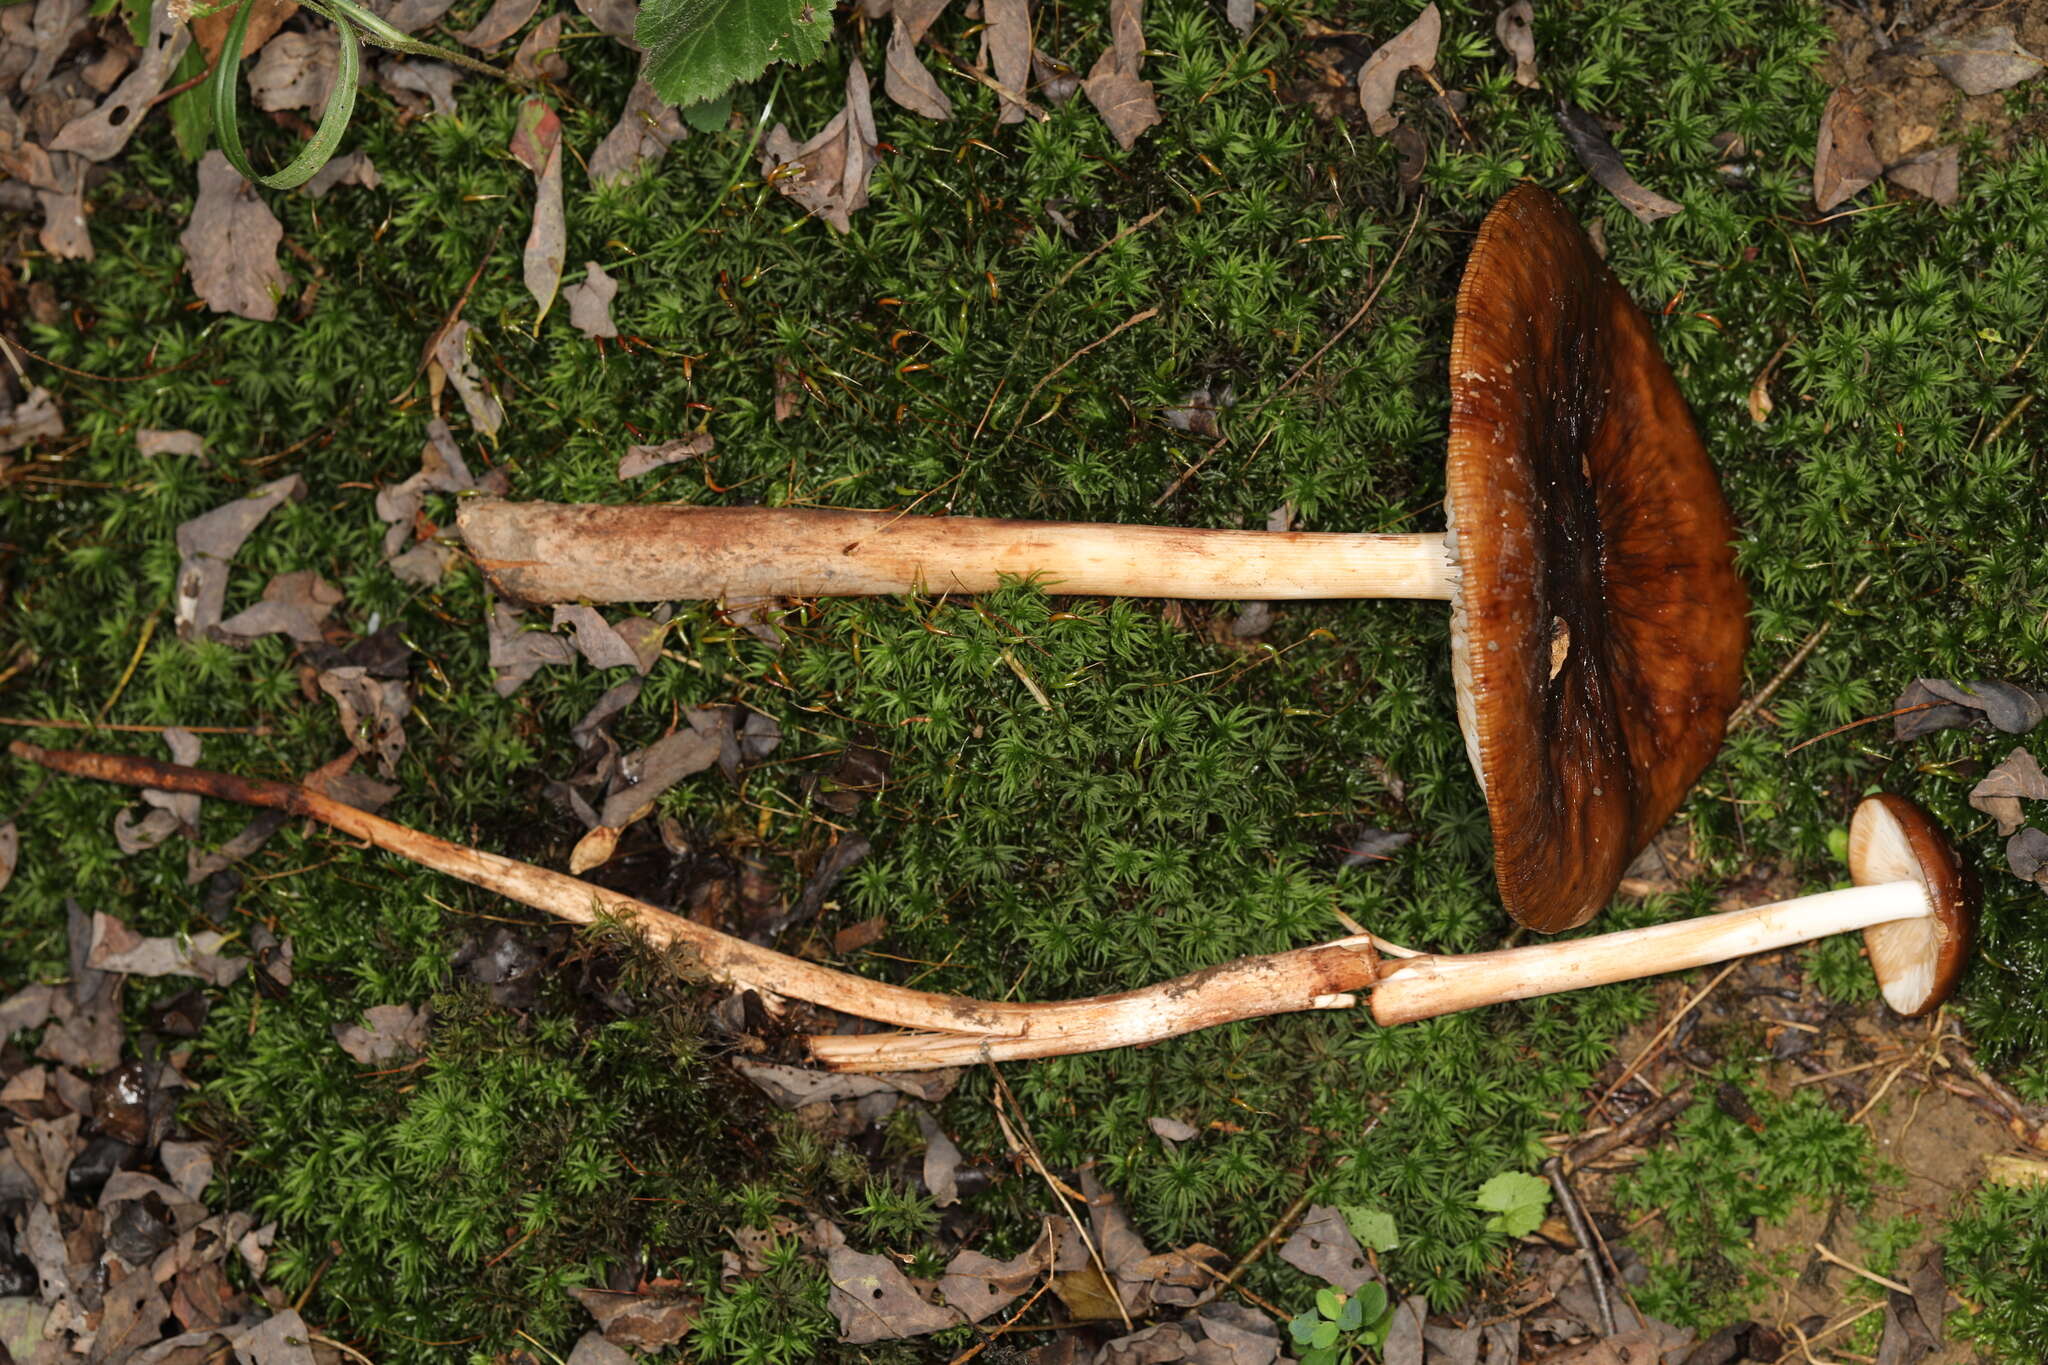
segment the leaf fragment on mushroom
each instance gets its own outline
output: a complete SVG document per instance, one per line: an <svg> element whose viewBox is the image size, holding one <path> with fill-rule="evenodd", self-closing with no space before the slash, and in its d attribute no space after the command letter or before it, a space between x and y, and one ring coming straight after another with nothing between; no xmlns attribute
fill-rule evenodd
<svg viewBox="0 0 2048 1365"><path fill-rule="evenodd" d="M1829 212L1875 182L1883 170L1873 144L1873 122L1856 96L1846 88L1835 89L1824 107L1817 138L1813 177L1815 205L1823 213Z"/></svg>
<svg viewBox="0 0 2048 1365"><path fill-rule="evenodd" d="M247 538L274 508L286 500L305 496L305 481L296 474L267 483L250 496L239 498L179 525L174 536L181 559L174 606L175 629L182 638L207 638L222 619L229 563Z"/></svg>
<svg viewBox="0 0 2048 1365"><path fill-rule="evenodd" d="M1559 107L1558 118L1576 157L1597 182L1624 205L1644 224L1652 223L1681 212L1683 205L1667 199L1644 187L1633 178L1598 120L1585 111L1567 105Z"/></svg>
<svg viewBox="0 0 2048 1365"><path fill-rule="evenodd" d="M284 229L254 187L235 171L217 148L204 155L197 170L198 190L192 215L179 239L196 294L212 310L260 321L273 321L286 283L276 255Z"/></svg>
<svg viewBox="0 0 2048 1365"><path fill-rule="evenodd" d="M1441 35L1441 16L1436 4L1428 4L1408 25L1369 56L1359 70L1357 81L1359 101L1372 133L1385 138L1401 121L1392 111L1399 76L1411 69L1433 71Z"/></svg>
<svg viewBox="0 0 2048 1365"><path fill-rule="evenodd" d="M638 444L629 446L617 469L617 477L621 482L633 479L659 468L707 454L714 448L715 440L709 432L699 432L650 445Z"/></svg>

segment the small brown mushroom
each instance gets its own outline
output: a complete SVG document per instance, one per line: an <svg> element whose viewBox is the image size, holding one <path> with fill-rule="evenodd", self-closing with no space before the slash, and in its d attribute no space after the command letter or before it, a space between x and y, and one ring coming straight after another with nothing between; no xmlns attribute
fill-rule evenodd
<svg viewBox="0 0 2048 1365"><path fill-rule="evenodd" d="M1227 599L1398 597L1451 600L1453 661L1461 728L1491 812L1498 888L1507 911L1524 926L1551 932L1583 924L1607 902L1627 865L1668 818L1716 751L1739 691L1748 597L1733 565L1733 526L1710 461L1647 322L1561 203L1545 190L1525 185L1504 196L1483 223L1463 277L1451 353L1451 413L1444 534L1356 535L1023 522L808 509L577 506L473 500L459 510L459 528L498 590L534 602L988 591L1006 577L1037 576L1054 592Z"/></svg>
<svg viewBox="0 0 2048 1365"><path fill-rule="evenodd" d="M1907 1018L1929 1014L1951 995L1961 975L1973 940L1978 890L1975 878L1928 812L1898 795L1882 794L1863 800L1851 821L1847 857L1852 877L1859 887L1914 880L1924 888L1934 913L1871 925L1864 930L1866 949L1887 1004Z"/></svg>

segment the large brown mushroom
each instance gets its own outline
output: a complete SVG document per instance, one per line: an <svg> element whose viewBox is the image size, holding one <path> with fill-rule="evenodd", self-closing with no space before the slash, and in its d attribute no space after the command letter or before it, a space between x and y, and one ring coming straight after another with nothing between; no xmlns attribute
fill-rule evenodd
<svg viewBox="0 0 2048 1365"><path fill-rule="evenodd" d="M1231 599L1401 597L1451 600L1453 661L1461 729L1490 808L1498 886L1507 912L1530 928L1552 932L1582 924L1606 903L1628 863L1669 817L1717 749L1739 690L1748 598L1733 565L1734 529L1706 451L1646 320L1556 197L1529 185L1505 195L1482 224L1461 285L1450 359L1451 411L1444 534L1356 535L1025 522L823 510L561 505L474 499L458 512L462 536L499 591L530 601L625 601L990 590L1005 576L1035 576L1055 592Z"/></svg>

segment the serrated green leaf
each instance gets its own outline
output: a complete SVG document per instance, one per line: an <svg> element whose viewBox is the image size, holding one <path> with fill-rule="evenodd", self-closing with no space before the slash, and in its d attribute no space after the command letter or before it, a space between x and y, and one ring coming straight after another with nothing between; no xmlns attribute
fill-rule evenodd
<svg viewBox="0 0 2048 1365"><path fill-rule="evenodd" d="M1353 1235L1363 1246L1379 1252L1393 1251L1400 1245L1396 1225L1391 1213L1358 1205L1340 1205L1339 1209Z"/></svg>
<svg viewBox="0 0 2048 1365"><path fill-rule="evenodd" d="M1541 1205L1526 1205L1498 1215L1489 1222L1497 1226L1511 1238L1521 1238L1536 1230L1543 1223L1544 1209Z"/></svg>
<svg viewBox="0 0 2048 1365"><path fill-rule="evenodd" d="M678 112L683 122L695 131L708 135L721 131L727 125L733 105L732 93L729 89L726 94L694 104L681 107Z"/></svg>
<svg viewBox="0 0 2048 1365"><path fill-rule="evenodd" d="M1475 1200L1476 1206L1482 1210L1504 1214L1533 1207L1538 1213L1537 1223L1541 1221L1541 1211L1547 1207L1552 1195L1548 1184L1541 1178L1518 1172L1505 1172L1490 1179L1479 1190Z"/></svg>
<svg viewBox="0 0 2048 1365"><path fill-rule="evenodd" d="M679 107L700 104L723 96L736 84L754 79L777 61L806 66L824 54L831 33L832 5L826 0L647 0L639 12L635 37L647 54L644 75L664 100Z"/></svg>
<svg viewBox="0 0 2048 1365"><path fill-rule="evenodd" d="M1324 1319L1333 1320L1338 1319L1344 1300L1331 1288L1322 1288L1317 1291L1316 1300L1317 1309Z"/></svg>

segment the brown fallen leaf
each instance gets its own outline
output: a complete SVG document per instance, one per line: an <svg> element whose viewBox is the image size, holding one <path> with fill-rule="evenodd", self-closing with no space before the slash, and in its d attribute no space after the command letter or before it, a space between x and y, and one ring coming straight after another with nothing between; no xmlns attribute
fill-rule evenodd
<svg viewBox="0 0 2048 1365"><path fill-rule="evenodd" d="M457 35L458 41L480 51L488 51L498 47L525 26L539 8L540 0L497 0L478 23L468 31Z"/></svg>
<svg viewBox="0 0 2048 1365"><path fill-rule="evenodd" d="M1967 799L1972 807L1990 816L1997 822L1999 836L2012 836L2025 820L2019 803L2023 800L2048 800L2048 774L2025 747L2016 747L2003 761L1988 772L1971 790Z"/></svg>
<svg viewBox="0 0 2048 1365"><path fill-rule="evenodd" d="M983 0L982 65L993 74L995 81L1019 98L1026 92L1031 78L1032 34L1028 0ZM1028 111L1021 99L999 93L999 124L1013 124L1024 120ZM1111 0L1112 24L1119 12L1127 8L1134 16L1142 0Z"/></svg>
<svg viewBox="0 0 2048 1365"><path fill-rule="evenodd" d="M31 387L22 402L11 407L0 407L0 452L15 451L39 439L53 439L63 436L65 428L60 411L53 396L42 386ZM0 390L0 405L6 402L4 390Z"/></svg>
<svg viewBox="0 0 2048 1365"><path fill-rule="evenodd" d="M605 1340L615 1346L653 1353L675 1344L691 1331L702 1305L698 1296L685 1292L667 1297L620 1293L581 1287L570 1290L597 1322Z"/></svg>
<svg viewBox="0 0 2048 1365"><path fill-rule="evenodd" d="M469 355L469 339L473 329L466 320L458 318L437 336L433 345L430 384L436 369L446 382L453 385L473 425L485 436L494 439L504 420L504 409L498 398L477 372Z"/></svg>
<svg viewBox="0 0 2048 1365"><path fill-rule="evenodd" d="M1921 196L1942 207L1954 206L1959 197L1960 149L1952 144L1912 156L1886 169L1885 178L1898 186Z"/></svg>
<svg viewBox="0 0 2048 1365"><path fill-rule="evenodd" d="M1924 40L1924 50L1937 69L1968 96L1975 97L2008 89L2041 73L2045 66L2039 57L2020 46L2010 23L1987 24L1961 34L1931 35Z"/></svg>
<svg viewBox="0 0 2048 1365"><path fill-rule="evenodd" d="M885 1256L861 1254L841 1245L828 1253L827 1274L832 1286L827 1304L841 1325L841 1341L860 1344L919 1336L961 1324L963 1316L952 1308L935 1305L920 1297L900 1268Z"/></svg>
<svg viewBox="0 0 2048 1365"><path fill-rule="evenodd" d="M222 988L240 978L250 964L247 957L224 957L219 953L228 941L225 935L209 929L185 938L159 937L145 938L112 916L96 912L93 917L92 940L86 963L95 969L151 978L175 975L195 977Z"/></svg>
<svg viewBox="0 0 2048 1365"><path fill-rule="evenodd" d="M264 48L248 78L251 97L258 108L268 111L319 110L325 107L337 79L340 56L340 39L333 29L324 27L316 33L282 31Z"/></svg>
<svg viewBox="0 0 2048 1365"><path fill-rule="evenodd" d="M1874 183L1883 169L1872 143L1873 122L1853 94L1845 88L1837 88L1830 96L1824 108L1819 127L1813 170L1814 201L1821 212L1828 212Z"/></svg>
<svg viewBox="0 0 2048 1365"><path fill-rule="evenodd" d="M591 156L587 167L592 185L619 184L659 163L669 146L688 135L677 110L659 98L652 85L643 79L635 81L620 117Z"/></svg>
<svg viewBox="0 0 2048 1365"><path fill-rule="evenodd" d="M401 679L377 678L362 666L344 666L321 671L317 676L318 687L335 701L344 735L359 754L376 754L384 777L393 777L407 743L402 723L413 707L409 686Z"/></svg>
<svg viewBox="0 0 2048 1365"><path fill-rule="evenodd" d="M645 658L593 608L580 605L558 605L554 607L553 624L557 629L566 624L572 628L575 648L593 667L600 669L627 667L644 674L651 667L652 658Z"/></svg>
<svg viewBox="0 0 2048 1365"><path fill-rule="evenodd" d="M381 63L377 69L379 80L390 90L402 97L408 95L424 96L428 103L422 107L439 116L452 116L457 112L453 89L462 78L460 71L445 63L425 60L411 61L393 59Z"/></svg>
<svg viewBox="0 0 2048 1365"><path fill-rule="evenodd" d="M205 438L189 430L163 430L139 429L135 432L137 452L146 457L168 455L204 457L206 448Z"/></svg>
<svg viewBox="0 0 2048 1365"><path fill-rule="evenodd" d="M356 150L331 160L311 177L301 188L300 192L317 200L338 186L350 185L373 189L382 185L381 177L366 153Z"/></svg>
<svg viewBox="0 0 2048 1365"><path fill-rule="evenodd" d="M1141 79L1144 51L1140 0L1111 0L1110 17L1112 44L1096 60L1081 88L1123 150L1129 150L1143 133L1162 121L1151 82Z"/></svg>
<svg viewBox="0 0 2048 1365"><path fill-rule="evenodd" d="M593 1330L585 1333L578 1341L567 1358L566 1365L633 1365L634 1358L623 1349L606 1340L601 1332Z"/></svg>
<svg viewBox="0 0 2048 1365"><path fill-rule="evenodd" d="M611 306L620 286L594 260L586 263L586 276L582 281L568 286L562 293L568 308L571 325L591 338L614 338L620 335L611 315Z"/></svg>
<svg viewBox="0 0 2048 1365"><path fill-rule="evenodd" d="M1545 1357L1545 1365L1658 1365L1665 1359L1662 1340L1658 1334L1649 1330L1635 1330L1575 1346Z"/></svg>
<svg viewBox="0 0 2048 1365"><path fill-rule="evenodd" d="M523 276L527 289L538 305L536 329L551 307L558 289L566 252L566 226L560 157L561 123L548 101L530 96L520 108L510 146L512 155L536 175L536 203L532 227L523 251ZM534 32L541 33L551 22L559 32L561 15L556 14Z"/></svg>
<svg viewBox="0 0 2048 1365"><path fill-rule="evenodd" d="M277 811L262 811L251 818L242 830L211 852L201 852L197 847L188 851L187 885L196 885L222 870L253 855L279 830L289 822L288 815Z"/></svg>
<svg viewBox="0 0 2048 1365"><path fill-rule="evenodd" d="M561 39L565 16L558 11L551 14L530 32L516 51L511 66L512 80L530 83L564 80L568 74L568 63L562 51Z"/></svg>
<svg viewBox="0 0 2048 1365"><path fill-rule="evenodd" d="M176 629L181 638L209 638L222 617L229 563L242 544L271 511L288 499L304 498L306 487L301 476L291 475L268 483L250 495L225 504L180 525L174 534L181 561L174 603Z"/></svg>
<svg viewBox="0 0 2048 1365"><path fill-rule="evenodd" d="M351 748L338 757L307 774L302 783L310 790L372 814L377 813L399 794L399 787L350 771L360 755Z"/></svg>
<svg viewBox="0 0 2048 1365"><path fill-rule="evenodd" d="M894 23L885 55L884 93L900 106L933 120L944 121L952 117L952 103L927 67L918 59L917 48L925 33L944 9L949 0L907 0L892 8Z"/></svg>
<svg viewBox="0 0 2048 1365"><path fill-rule="evenodd" d="M542 667L573 663L575 655L569 641L545 632L521 628L519 615L502 602L494 603L488 634L488 662L496 673L494 688L500 696L510 696Z"/></svg>
<svg viewBox="0 0 2048 1365"><path fill-rule="evenodd" d="M1255 24L1256 12L1254 0L1225 0L1226 19L1241 37L1249 37Z"/></svg>
<svg viewBox="0 0 2048 1365"><path fill-rule="evenodd" d="M16 88L23 94L33 93L50 77L56 62L64 54L86 19L89 0L45 0L35 6L27 42L34 54L27 68L18 78Z"/></svg>
<svg viewBox="0 0 2048 1365"><path fill-rule="evenodd" d="M957 1173L963 1159L960 1150L929 1113L919 1109L916 1119L927 1144L922 1164L922 1179L936 1207L944 1208L959 1203Z"/></svg>
<svg viewBox="0 0 2048 1365"><path fill-rule="evenodd" d="M1596 181L1646 225L1681 212L1683 205L1662 197L1638 183L1630 174L1599 121L1592 115L1569 105L1560 105L1557 118L1578 160Z"/></svg>
<svg viewBox="0 0 2048 1365"><path fill-rule="evenodd" d="M1193 1359L1204 1365L1274 1365L1281 1355L1280 1326L1263 1314L1243 1304L1224 1300L1209 1303L1200 1308L1190 1319L1201 1326L1205 1340Z"/></svg>
<svg viewBox="0 0 2048 1365"><path fill-rule="evenodd" d="M462 493L477 486L445 421L437 416L428 421L426 440L421 453L421 470L399 483L379 490L373 504L376 516L388 526L381 548L388 562L395 561L420 524L427 492ZM438 581L438 571L431 581Z"/></svg>
<svg viewBox="0 0 2048 1365"><path fill-rule="evenodd" d="M631 0L575 0L577 8L596 28L635 52L641 50L637 41L637 5Z"/></svg>
<svg viewBox="0 0 2048 1365"><path fill-rule="evenodd" d="M212 310L260 321L274 321L286 283L276 255L284 229L252 186L236 172L217 148L205 154L198 166L198 191L190 221L179 237L196 294Z"/></svg>
<svg viewBox="0 0 2048 1365"><path fill-rule="evenodd" d="M709 432L698 432L652 445L631 445L619 464L616 477L622 482L639 477L658 468L710 454L716 443Z"/></svg>
<svg viewBox="0 0 2048 1365"><path fill-rule="evenodd" d="M19 833L12 819L0 824L0 892L4 890L12 879L17 866L19 853ZM7 1036L0 1032L0 1037Z"/></svg>
<svg viewBox="0 0 2048 1365"><path fill-rule="evenodd" d="M780 122L771 132L764 147L760 170L778 190L842 233L850 230L850 214L867 204L867 187L875 162L876 136L867 77L858 59L849 64L846 105L816 136L799 146Z"/></svg>
<svg viewBox="0 0 2048 1365"><path fill-rule="evenodd" d="M240 55L244 59L258 54L286 22L298 12L298 0L251 0L253 8ZM190 29L211 67L218 59L237 7L231 5L188 20Z"/></svg>
<svg viewBox="0 0 2048 1365"><path fill-rule="evenodd" d="M183 24L172 21L165 0L155 0L150 12L151 32L139 63L104 102L89 113L67 123L48 144L49 151L78 154L93 162L106 161L124 149L192 38Z"/></svg>
<svg viewBox="0 0 2048 1365"><path fill-rule="evenodd" d="M1441 35L1441 15L1435 3L1430 4L1406 27L1369 56L1358 72L1359 101L1372 133L1385 138L1401 121L1392 111L1399 76L1411 69L1433 71Z"/></svg>
<svg viewBox="0 0 2048 1365"><path fill-rule="evenodd" d="M391 26L406 34L415 33L435 23L452 7L454 0L372 0L371 6Z"/></svg>
<svg viewBox="0 0 2048 1365"><path fill-rule="evenodd" d="M1165 1142L1174 1143L1190 1141L1199 1136L1199 1130L1181 1120L1165 1116L1155 1116L1148 1119L1148 1127Z"/></svg>
<svg viewBox="0 0 2048 1365"><path fill-rule="evenodd" d="M1514 78L1516 84L1525 88L1537 88L1541 84L1533 31L1534 11L1530 0L1517 0L1500 13L1496 20L1495 33L1503 48L1516 62Z"/></svg>
<svg viewBox="0 0 2048 1365"><path fill-rule="evenodd" d="M315 643L322 639L321 626L342 599L341 591L325 581L316 571L307 570L277 575L266 586L259 603L222 622L217 631L218 637L231 642L244 642L272 634L284 634L301 643Z"/></svg>
<svg viewBox="0 0 2048 1365"><path fill-rule="evenodd" d="M2021 829L2008 840L2006 847L2007 864L2010 871L2023 881L2032 881L2048 887L2048 834L2031 825Z"/></svg>
<svg viewBox="0 0 2048 1365"><path fill-rule="evenodd" d="M1284 1261L1346 1293L1351 1293L1364 1284L1379 1279L1339 1210L1329 1205L1313 1205L1278 1254Z"/></svg>
<svg viewBox="0 0 2048 1365"><path fill-rule="evenodd" d="M333 1033L342 1050L358 1062L367 1065L378 1065L410 1059L424 1051L428 1038L429 1011L424 1007L395 1004L369 1007L364 1013L362 1024L334 1025Z"/></svg>

